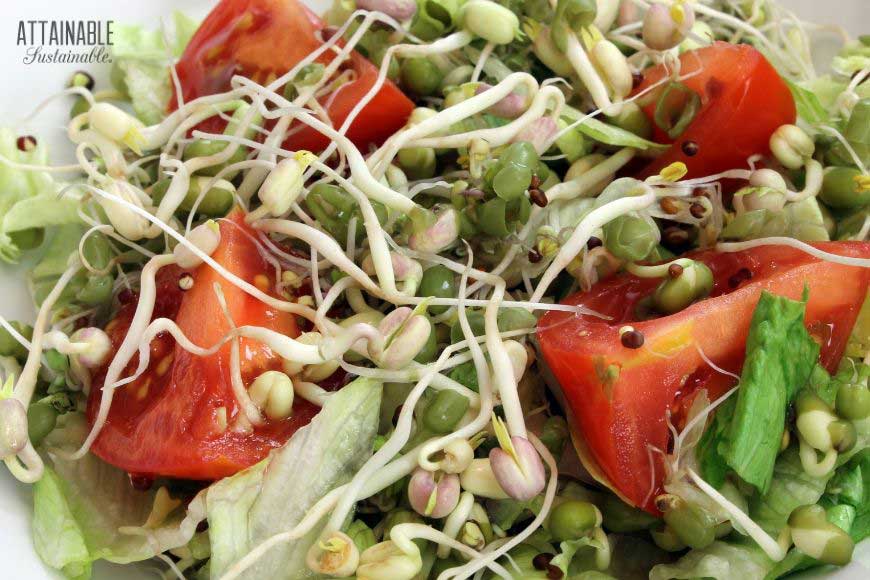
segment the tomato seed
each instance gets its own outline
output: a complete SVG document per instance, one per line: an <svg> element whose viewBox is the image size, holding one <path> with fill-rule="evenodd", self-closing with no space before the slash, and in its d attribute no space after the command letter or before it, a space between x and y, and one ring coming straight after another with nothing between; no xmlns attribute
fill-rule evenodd
<svg viewBox="0 0 870 580"><path fill-rule="evenodd" d="M620 339L623 346L632 349L639 349L644 343L645 339L643 334L639 331L633 329L621 333Z"/></svg>
<svg viewBox="0 0 870 580"><path fill-rule="evenodd" d="M736 288L746 281L750 280L753 276L752 271L745 267L740 269L728 279L728 283L730 288Z"/></svg>
<svg viewBox="0 0 870 580"><path fill-rule="evenodd" d="M699 149L699 145L694 141L689 140L683 142L681 146L682 151L686 156L693 157L698 153Z"/></svg>

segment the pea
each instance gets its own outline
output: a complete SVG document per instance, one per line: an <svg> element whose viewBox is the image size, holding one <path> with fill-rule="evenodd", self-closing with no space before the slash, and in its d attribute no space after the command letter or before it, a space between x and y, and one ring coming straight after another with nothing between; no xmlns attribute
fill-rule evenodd
<svg viewBox="0 0 870 580"><path fill-rule="evenodd" d="M16 340L4 327L0 327L0 356L9 356L18 359L26 358L28 353L27 349ZM18 333L28 340L32 339L33 329L31 326L19 322L13 321L9 323Z"/></svg>
<svg viewBox="0 0 870 580"><path fill-rule="evenodd" d="M456 276L450 269L442 265L435 265L425 270L420 285L418 294L421 296L427 296L439 298L455 298L457 290L456 285ZM429 310L432 314L437 315L444 313L449 307L436 305L429 306Z"/></svg>
<svg viewBox="0 0 870 580"><path fill-rule="evenodd" d="M208 216L216 217L225 216L234 203L234 192L224 187L215 186L208 191L197 206L197 213ZM179 207L182 210L190 212L200 195L201 189L210 178L195 176L190 180L189 188ZM169 178L158 181L152 188L151 193L154 202L160 204L170 185Z"/></svg>
<svg viewBox="0 0 870 580"><path fill-rule="evenodd" d="M659 520L653 516L642 510L630 506L612 494L607 494L604 500L601 504L601 510L603 515L604 527L611 532L622 533L635 532L652 528Z"/></svg>
<svg viewBox="0 0 870 580"><path fill-rule="evenodd" d="M13 244L21 250L31 250L40 246L44 240L44 228L30 228L28 229L22 230L10 233L9 236Z"/></svg>
<svg viewBox="0 0 870 580"><path fill-rule="evenodd" d="M398 165L405 171L409 179L415 180L432 178L435 174L436 168L436 157L434 148L414 147L400 150L397 156Z"/></svg>
<svg viewBox="0 0 870 580"><path fill-rule="evenodd" d="M183 153L183 160L188 160L199 157L207 157L222 152L227 145L226 142L202 139L193 142L186 146ZM222 169L228 165L242 161L246 159L248 151L245 147L238 147L227 162L197 170L197 175L210 176L217 175ZM234 174L224 176L228 179L232 179Z"/></svg>
<svg viewBox="0 0 870 580"><path fill-rule="evenodd" d="M837 391L836 400L836 408L837 412L840 416L852 421L861 420L870 416L870 391L866 384L859 384L847 383L841 385Z"/></svg>
<svg viewBox="0 0 870 580"><path fill-rule="evenodd" d="M665 525L661 525L649 531L655 544L660 548L668 552L676 552L684 550L687 546L674 531L673 529Z"/></svg>
<svg viewBox="0 0 870 580"><path fill-rule="evenodd" d="M498 327L501 332L508 332L516 330L532 328L537 324L537 319L535 315L523 308L511 308L501 309L498 314Z"/></svg>
<svg viewBox="0 0 870 580"><path fill-rule="evenodd" d="M452 390L446 389L438 392L425 411L423 419L424 425L433 432L441 434L450 433L465 414L469 406L468 398Z"/></svg>
<svg viewBox="0 0 870 580"><path fill-rule="evenodd" d="M672 314L684 309L696 300L706 297L711 292L713 285L713 275L711 269L701 262L693 262L691 266L684 267L682 273L675 278L668 278L658 286L653 296L653 303L656 309L663 313Z"/></svg>
<svg viewBox="0 0 870 580"><path fill-rule="evenodd" d="M713 518L707 511L690 505L679 499L664 511L664 521L683 543L694 549L702 549L712 544L715 539L715 530Z"/></svg>
<svg viewBox="0 0 870 580"><path fill-rule="evenodd" d="M403 87L418 96L429 96L435 93L440 87L443 77L443 75L438 67L429 59L422 57L417 57L404 60L401 65L400 72L400 77Z"/></svg>
<svg viewBox="0 0 870 580"><path fill-rule="evenodd" d="M417 362L423 364L429 363L435 360L438 355L438 347L436 333L430 331L427 341L424 346L414 359Z"/></svg>
<svg viewBox="0 0 870 580"><path fill-rule="evenodd" d="M602 521L602 515L596 506L589 502L573 500L569 500L559 504L553 509L549 520L549 530L554 539L560 542L578 539L594 528L600 525Z"/></svg>
<svg viewBox="0 0 870 580"><path fill-rule="evenodd" d="M617 257L624 260L633 261L641 260L647 257L658 245L658 232L656 226L639 215L630 214L618 217L604 226L605 243L608 250Z"/></svg>
<svg viewBox="0 0 870 580"><path fill-rule="evenodd" d="M44 403L37 402L30 405L27 412L28 426L28 434L31 442L34 446L38 446L47 435L55 428L57 421L58 413L51 405Z"/></svg>
<svg viewBox="0 0 870 580"><path fill-rule="evenodd" d="M858 181L862 175L859 170L848 167L835 167L825 173L823 181L822 189L819 195L823 202L830 207L838 209L853 209L865 206L870 202L870 189L862 188Z"/></svg>
<svg viewBox="0 0 870 580"><path fill-rule="evenodd" d="M95 306L106 303L111 299L114 283L114 277L110 275L94 275L89 276L84 286L77 292L76 296L77 300L91 306Z"/></svg>
<svg viewBox="0 0 870 580"><path fill-rule="evenodd" d="M478 310L467 310L467 316L469 325L474 336L480 336L484 334L484 313ZM453 344L457 343L465 339L458 319L452 324L450 337Z"/></svg>

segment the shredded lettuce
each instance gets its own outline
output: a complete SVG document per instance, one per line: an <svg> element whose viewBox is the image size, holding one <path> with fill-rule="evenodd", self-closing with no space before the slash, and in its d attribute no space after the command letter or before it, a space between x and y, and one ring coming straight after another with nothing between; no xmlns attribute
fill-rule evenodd
<svg viewBox="0 0 870 580"><path fill-rule="evenodd" d="M117 79L129 97L136 115L146 124L155 124L164 118L172 91L172 87L169 66L183 51L198 26L196 22L177 10L173 15L172 31L167 31L166 39L162 30L150 30L138 25L119 25L114 29L112 55L121 77Z"/></svg>
<svg viewBox="0 0 870 580"><path fill-rule="evenodd" d="M806 385L819 354L819 346L810 336L804 325L805 301L800 302L763 292L754 313L746 345L746 357L736 398L725 403L716 414L713 426L706 431L700 445L702 470L705 478L717 487L723 484L726 467L734 470L743 480L765 493L770 486L784 428L787 406L801 388Z"/></svg>
<svg viewBox="0 0 870 580"><path fill-rule="evenodd" d="M207 490L206 500L211 546L210 575L216 578L222 576L231 565L272 535L292 528L317 501L332 489L347 482L369 457L377 430L382 384L369 379L359 378L330 397L321 411L310 424L297 432L285 446L257 465L216 483ZM316 539L320 529L316 527L301 540L274 547L242 574L239 578L299 579L311 575L304 562L307 550Z"/></svg>
<svg viewBox="0 0 870 580"><path fill-rule="evenodd" d="M670 145L652 142L624 129L602 122L595 118L587 118L577 126L577 130L590 139L609 145L620 147L631 147L641 150L660 150L667 149ZM562 116L570 122L575 122L586 117L582 112L569 106L564 106Z"/></svg>
<svg viewBox="0 0 870 580"><path fill-rule="evenodd" d="M764 578L773 567L773 563L760 548L748 541L737 543L730 543L722 541L717 541L706 548L693 550L672 564L661 564L652 568L649 576L650 580L692 579L733 580L737 578L751 579Z"/></svg>
<svg viewBox="0 0 870 580"><path fill-rule="evenodd" d="M165 551L187 544L194 535L198 523L205 518L204 502L194 499L186 509L174 509L164 521L145 527L155 501L156 490L144 492L134 490L125 472L102 461L90 453L77 461L66 461L54 456L42 479L34 485L33 539L36 552L48 566L60 570L69 578L86 579L90 577L92 562L102 559L121 564L146 560ZM46 438L48 444L75 450L87 433L87 424L82 414L62 415L60 426Z"/></svg>

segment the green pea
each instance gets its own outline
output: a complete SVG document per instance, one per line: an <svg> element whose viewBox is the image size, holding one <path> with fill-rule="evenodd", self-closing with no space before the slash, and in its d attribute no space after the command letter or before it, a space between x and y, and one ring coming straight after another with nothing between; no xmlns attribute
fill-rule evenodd
<svg viewBox="0 0 870 580"><path fill-rule="evenodd" d="M858 234L862 231L866 219L870 213L867 208L853 212L839 220L836 227L836 240L850 240L857 239Z"/></svg>
<svg viewBox="0 0 870 580"><path fill-rule="evenodd" d="M838 415L852 421L856 421L866 419L870 414L870 392L866 383L862 384L848 383L841 385L837 391L836 402L836 408Z"/></svg>
<svg viewBox="0 0 870 580"><path fill-rule="evenodd" d="M430 332L428 336L427 341L419 353L415 356L414 361L423 364L429 363L435 360L438 355L438 346L436 334L435 332Z"/></svg>
<svg viewBox="0 0 870 580"><path fill-rule="evenodd" d="M526 309L517 307L518 308L508 308L500 310L498 314L498 327L501 332L508 332L516 330L532 328L537 324L537 317Z"/></svg>
<svg viewBox="0 0 870 580"><path fill-rule="evenodd" d="M818 505L807 505L796 508L790 515L788 521L794 543L797 548L806 554L826 564L842 566L851 561L854 544L848 533L828 521L825 509Z"/></svg>
<svg viewBox="0 0 870 580"><path fill-rule="evenodd" d="M628 214L616 218L604 226L605 245L613 255L624 260L633 261L643 260L653 251L658 244L658 231L655 225L638 215L634 214Z"/></svg>
<svg viewBox="0 0 870 580"><path fill-rule="evenodd" d="M443 77L443 75L439 68L430 60L424 57L416 57L405 59L402 63L400 69L400 77L403 88L407 89L412 93L418 96L429 96L436 93L440 87Z"/></svg>
<svg viewBox="0 0 870 580"><path fill-rule="evenodd" d="M465 386L475 392L479 392L478 374L472 360L457 366L449 372L448 376L452 379Z"/></svg>
<svg viewBox="0 0 870 580"><path fill-rule="evenodd" d="M485 331L484 313L479 310L466 310L469 325L474 336L482 336ZM465 339L459 320L457 319L451 327L451 334L450 332L451 343L455 344Z"/></svg>
<svg viewBox="0 0 870 580"><path fill-rule="evenodd" d="M612 494L607 494L601 505L601 509L603 516L603 524L606 529L612 532L621 533L637 532L638 531L649 529L659 522L659 520L645 511L635 508L627 504Z"/></svg>
<svg viewBox="0 0 870 580"><path fill-rule="evenodd" d="M589 502L573 500L569 500L561 503L552 510L548 524L550 533L556 541L560 542L578 539L597 526L601 525L602 515L596 506Z"/></svg>
<svg viewBox="0 0 870 580"><path fill-rule="evenodd" d="M90 108L90 104L87 99L81 96L75 98L72 108L71 106L69 115L70 119L77 117L77 116L87 112Z"/></svg>
<svg viewBox="0 0 870 580"><path fill-rule="evenodd" d="M226 148L227 142L203 139L192 142L185 147L182 157L184 161L200 157L206 157L218 154ZM228 165L243 161L247 158L248 150L244 147L239 146L227 162L207 167L197 170L196 174L204 176L215 176ZM235 172L225 176L226 179L231 179L235 176Z"/></svg>
<svg viewBox="0 0 870 580"><path fill-rule="evenodd" d="M619 115L609 118L611 122L618 127L647 139L651 137L652 133L652 125L649 119L640 107L634 102L624 103Z"/></svg>
<svg viewBox="0 0 870 580"><path fill-rule="evenodd" d="M20 249L25 251L34 249L40 246L44 240L44 228L28 228L30 229L21 230L10 233L9 237L14 245Z"/></svg>
<svg viewBox="0 0 870 580"><path fill-rule="evenodd" d="M440 298L455 298L457 290L455 273L445 266L441 265L435 265L425 270L422 277L418 293L418 295ZM437 315L444 313L449 307L436 305L429 306L429 310L432 314Z"/></svg>
<svg viewBox="0 0 870 580"><path fill-rule="evenodd" d="M835 167L825 173L822 188L819 196L824 203L830 207L838 209L855 209L868 205L870 201L870 188L862 188L860 181L862 174L859 170L849 167Z"/></svg>
<svg viewBox="0 0 870 580"><path fill-rule="evenodd" d="M657 546L663 550L670 552L678 552L684 550L687 546L680 538L673 529L665 525L661 525L649 531L650 535Z"/></svg>
<svg viewBox="0 0 870 580"><path fill-rule="evenodd" d="M668 278L659 285L653 295L653 304L658 311L667 314L672 314L682 310L694 302L709 295L713 286L713 276L711 270L704 264L700 262L694 262L691 266L685 267L680 275L675 278Z"/></svg>
<svg viewBox="0 0 870 580"><path fill-rule="evenodd" d="M531 168L514 163L503 164L501 169L494 176L492 182L493 191L502 199L509 201L519 198L528 188L531 182L532 176Z"/></svg>
<svg viewBox="0 0 870 580"><path fill-rule="evenodd" d="M691 505L679 498L675 498L664 511L664 520L668 527L672 529L682 542L694 549L702 549L715 542L715 520L711 514L699 507Z"/></svg>
<svg viewBox="0 0 870 580"><path fill-rule="evenodd" d="M28 428L28 434L31 442L34 446L38 446L47 435L55 428L57 421L58 413L51 405L39 402L30 405L27 410Z"/></svg>
<svg viewBox="0 0 870 580"><path fill-rule="evenodd" d="M430 430L436 433L443 434L450 433L466 413L469 406L468 398L452 390L446 389L438 392L430 404L426 408L423 419L424 425Z"/></svg>
<svg viewBox="0 0 870 580"><path fill-rule="evenodd" d="M552 416L546 420L539 436L540 440L557 460L561 457L563 453L570 434L567 423L564 418L557 416Z"/></svg>
<svg viewBox="0 0 870 580"><path fill-rule="evenodd" d="M397 156L398 165L404 170L410 180L427 179L433 177L435 174L437 162L434 148L413 147L400 150Z"/></svg>
<svg viewBox="0 0 870 580"><path fill-rule="evenodd" d="M857 442L857 432L854 426L851 422L840 420L832 422L827 428L831 436L831 440L834 447L839 453L844 453L849 451L854 447Z"/></svg>
<svg viewBox="0 0 870 580"><path fill-rule="evenodd" d="M110 275L90 275L84 286L77 292L76 296L77 300L91 306L95 306L106 303L111 299L114 283L114 277Z"/></svg>
<svg viewBox="0 0 870 580"><path fill-rule="evenodd" d="M15 339L4 327L0 327L0 356L9 356L18 359L22 359L26 358L28 354L28 350ZM18 333L28 340L32 339L33 327L11 320L10 324Z"/></svg>
<svg viewBox="0 0 870 580"><path fill-rule="evenodd" d="M200 201L196 208L197 214L213 217L221 217L227 214L234 204L235 199L234 192L225 187L221 187L220 182L215 186L211 188ZM191 211L200 195L202 188L210 178L203 176L194 176L190 181L187 193L179 206L180 210L187 212ZM154 203L159 204L168 190L171 180L167 178L157 182L152 188L151 193Z"/></svg>

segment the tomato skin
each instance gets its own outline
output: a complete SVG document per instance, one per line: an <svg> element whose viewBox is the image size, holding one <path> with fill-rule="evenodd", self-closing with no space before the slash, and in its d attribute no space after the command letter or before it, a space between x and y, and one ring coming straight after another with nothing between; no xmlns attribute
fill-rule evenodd
<svg viewBox="0 0 870 580"><path fill-rule="evenodd" d="M317 15L296 0L222 0L205 19L189 43L176 67L185 103L202 96L229 90L231 77L238 74L246 76L261 84L266 84L285 73L322 44L316 33L325 26ZM358 146L381 142L404 125L415 105L388 79L381 89L355 119L346 135ZM374 84L379 70L355 51L344 66L355 71L356 80L347 83L321 100L336 128L340 127L352 109ZM285 147L293 149L323 150L331 140L307 127L300 127L284 142ZM206 132L220 132L225 124L221 119L214 117L199 127ZM323 54L317 61L327 65L331 59ZM172 98L170 110L177 108L177 99Z"/></svg>
<svg viewBox="0 0 870 580"><path fill-rule="evenodd" d="M748 45L737 45L718 41L709 46L685 53L681 57L681 76L697 73L681 82L701 97L701 110L676 142L654 123L654 141L675 144L643 170L642 177L653 175L673 162L684 162L688 168L688 177L699 177L746 166L746 159L752 155L769 153L769 137L779 125L794 123L796 116L794 100L788 87L773 67L759 51ZM644 80L635 92L640 92L661 80L666 74L662 66L655 66L644 72ZM653 120L659 90L655 90L648 96L641 97L642 107L649 118ZM698 144L698 152L691 157L682 152L681 143L692 141Z"/></svg>
<svg viewBox="0 0 870 580"><path fill-rule="evenodd" d="M698 349L719 367L739 374L753 310L762 290L800 300L805 283L810 291L806 314L807 329L822 343L821 361L830 371L836 368L870 283L870 270L820 261L798 250L780 246L767 246L727 255L705 250L688 255L710 266L715 280L712 296L672 316L636 322L635 307L661 281L620 274L598 283L590 292L571 295L564 303L583 306L614 318L606 321L592 316L549 311L539 322L537 335L546 364L560 384L573 424L574 435L609 483L627 501L655 513L652 499L659 493L663 471L660 455L647 449L666 450L670 439L666 418L668 411L678 414L699 388L706 388L712 401L733 385L735 380L709 369ZM870 242L840 242L817 244L825 251L848 256L870 257ZM634 350L622 346L618 329L629 323L646 337L644 347ZM753 276L732 289L736 274L746 268ZM610 364L619 369L615 381L606 379Z"/></svg>
<svg viewBox="0 0 870 580"><path fill-rule="evenodd" d="M228 476L259 461L272 449L281 445L316 414L318 408L297 397L291 418L283 421L269 421L261 427L245 430L239 421L240 411L232 391L230 376L230 345L226 344L216 354L206 357L197 357L178 346L170 335L161 334L151 344L151 360L147 369L138 380L116 390L108 419L92 448L93 452L105 461L138 475L210 480ZM161 269L157 278L158 289L153 318L172 318L193 343L206 348L220 341L229 328L214 292L214 283L220 283L232 318L237 325L258 325L292 336L299 334L293 316L276 311L227 282L206 264L188 272L174 266ZM250 233L241 212L237 211L220 221L222 243L211 257L247 282L263 285L264 276L274 275L246 234ZM281 368L281 359L263 344L243 338L241 342L241 373L246 386L263 371ZM124 338L136 307L134 301L124 305L106 329L116 350ZM92 422L98 410L106 367L96 371L88 402L88 419ZM191 275L195 284L188 292L179 289L178 280L184 275ZM135 357L122 376L128 376L134 372L139 360ZM227 429L220 429L221 408L225 409Z"/></svg>

